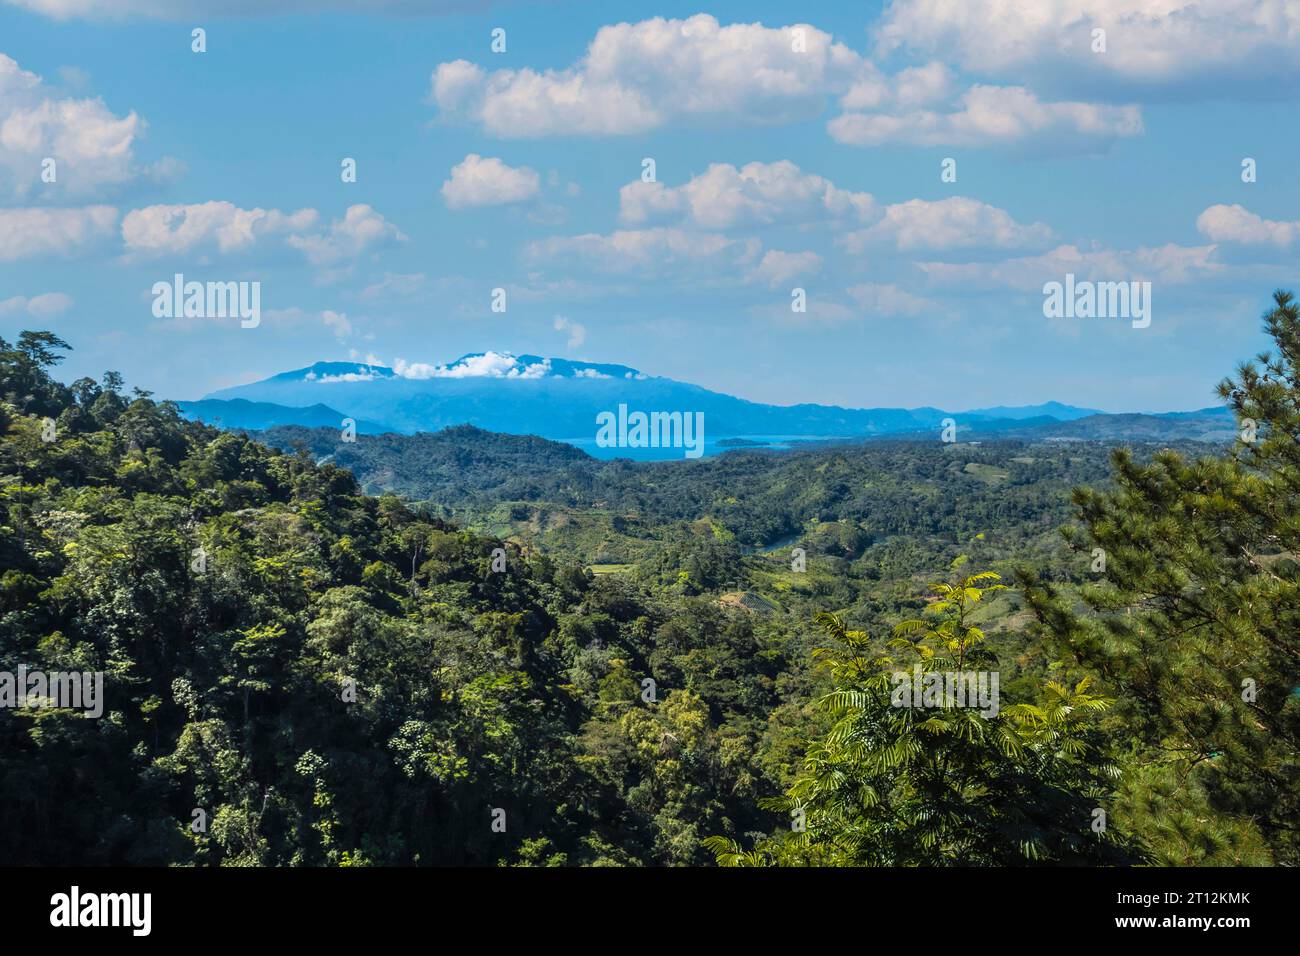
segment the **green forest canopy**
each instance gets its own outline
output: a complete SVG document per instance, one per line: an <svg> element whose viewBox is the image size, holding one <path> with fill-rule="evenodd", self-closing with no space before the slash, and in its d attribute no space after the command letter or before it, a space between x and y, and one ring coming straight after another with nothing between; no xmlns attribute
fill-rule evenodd
<svg viewBox="0 0 1300 956"><path fill-rule="evenodd" d="M51 375L68 346L49 331L0 342L0 668L104 671L107 703L101 720L50 707L0 709L0 862L49 864L482 865L908 865L1085 863L1296 864L1300 540L1300 319L1292 296L1279 292L1265 322L1276 351L1243 365L1219 389L1250 439L1210 457L1171 449L1115 450L1108 478L1094 446L940 449L905 443L777 457L746 452L609 478L539 447L527 485L485 465L474 486L366 496L348 469L182 419L172 405L125 393L120 375L61 384ZM1002 707L992 720L964 709L908 710L890 704L890 672L976 666L1001 674ZM807 572L793 571L788 550L752 552L779 537L806 545ZM627 562L616 574L593 574L586 566L602 549ZM468 430L460 440L469 455L502 438Z"/></svg>

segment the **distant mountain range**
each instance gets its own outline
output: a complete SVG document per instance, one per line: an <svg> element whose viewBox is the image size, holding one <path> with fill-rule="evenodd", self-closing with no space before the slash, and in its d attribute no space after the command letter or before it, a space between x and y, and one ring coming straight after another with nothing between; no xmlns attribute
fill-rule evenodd
<svg viewBox="0 0 1300 956"><path fill-rule="evenodd" d="M221 427L252 430L263 430L286 425L337 428L346 416L330 407L320 403L305 407L293 407L267 402L257 402L244 399L204 399L198 401L177 403L187 418L200 420ZM358 432L376 434L391 430L377 423L363 420L358 422Z"/></svg>
<svg viewBox="0 0 1300 956"><path fill-rule="evenodd" d="M951 417L963 441L980 436L1115 440L1227 440L1235 430L1231 414L1224 408L1161 414L1109 414L1056 402L1016 407L1001 406L953 412L931 407L857 409L814 404L779 406L753 402L667 378L650 376L628 366L489 352L466 355L446 365L400 365L396 368L355 362L320 362L255 382L217 391L201 400L177 402L184 415L223 427L256 430L288 425L337 428L348 417L362 434L431 432L463 424L497 432L573 442L604 458L627 450L594 448L598 413L627 411L703 413L709 451L718 451L717 440L742 437L777 445L797 441L936 434Z"/></svg>
<svg viewBox="0 0 1300 956"><path fill-rule="evenodd" d="M1071 421L1091 416L1107 414L1098 410L1066 405L1053 400L1042 404L1026 406L1000 406L972 410L963 414L1002 419L1022 420L1046 417L1061 421Z"/></svg>

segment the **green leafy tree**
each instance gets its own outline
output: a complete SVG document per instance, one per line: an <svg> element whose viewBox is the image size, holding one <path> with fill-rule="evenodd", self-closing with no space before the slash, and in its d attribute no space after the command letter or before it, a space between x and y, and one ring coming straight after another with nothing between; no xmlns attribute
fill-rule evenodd
<svg viewBox="0 0 1300 956"><path fill-rule="evenodd" d="M1100 680L1119 702L1115 717L1131 735L1142 782L1127 796L1131 823L1168 863L1300 863L1300 377L1300 311L1291 293L1279 291L1263 322L1276 350L1260 354L1219 385L1219 392L1238 418L1239 438L1228 454L1191 459L1167 449L1140 463L1127 449L1114 452L1112 489L1079 488L1073 497L1081 527L1067 528L1067 538L1078 551L1104 558L1104 574L1082 592L1083 606L1027 569L1021 575L1028 601L1048 638Z"/></svg>
<svg viewBox="0 0 1300 956"><path fill-rule="evenodd" d="M1086 679L1073 686L1046 681L1037 700L973 709L944 679L974 666L996 672L997 658L982 646L985 636L970 616L989 594L1005 589L993 571L960 576L965 557L953 561L954 581L932 585L937 597L923 618L900 623L882 654L865 631L851 630L835 615L820 613L816 620L834 644L818 653L831 675L834 689L818 702L833 723L830 730L808 748L801 772L785 796L769 804L787 815L789 831L760 841L751 852L720 836L705 841L722 865L827 865L908 866L1121 863L1135 860L1127 841L1112 828L1094 829L1095 811L1106 802L1119 775L1096 728L1095 718L1110 702L1089 693ZM922 702L910 698L928 688Z"/></svg>

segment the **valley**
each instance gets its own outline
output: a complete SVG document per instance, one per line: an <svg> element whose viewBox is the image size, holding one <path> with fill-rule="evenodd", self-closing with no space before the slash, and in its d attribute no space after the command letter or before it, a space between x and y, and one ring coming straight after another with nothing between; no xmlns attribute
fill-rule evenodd
<svg viewBox="0 0 1300 956"><path fill-rule="evenodd" d="M1148 563L1151 551L1191 539L1222 548L1215 535L1149 531L1155 522L1198 521L1199 508L1174 508L1139 497L1158 475L1195 490L1234 460L1234 448L1205 438L1103 441L1037 433L1039 415L1014 408L997 434L949 442L903 434L656 462L595 458L569 443L460 424L434 431L366 433L267 419L268 429L216 428L181 416L177 404L121 394L119 376L65 386L48 376L64 343L48 333L27 333L3 359L0 621L4 656L52 673L84 665L104 674L103 733L63 709L0 711L0 796L16 817L0 849L12 861L34 860L17 835L42 829L41 862L170 865L669 865L1021 863L1036 856L1071 863L1269 863L1290 844L1261 835L1272 810L1252 797L1238 814L1206 815L1225 762L1170 791L1183 766L1148 735L1144 660L1169 650L1123 651L1127 620L1157 622L1189 592ZM842 815L840 784L855 780L959 808L961 820L940 843L916 842L893 821L854 850L785 829L785 818L813 806L822 834ZM888 674L975 671L999 700L917 719L889 704ZM888 747L911 748L904 777L840 748L843 720L864 720ZM1261 537L1250 550L1271 582L1293 575L1295 549ZM1094 676L1132 659L1128 697L1091 695ZM1103 840L1088 839L1088 806L1104 797L1117 824ZM1081 430L1101 417L1082 411L1052 428ZM1136 522L1102 517L1120 506L1147 509ZM1209 415L1156 420L1178 424L1225 421ZM197 808L212 829L186 829ZM318 421L336 408L304 406ZM1171 814L1191 829L1171 834Z"/></svg>

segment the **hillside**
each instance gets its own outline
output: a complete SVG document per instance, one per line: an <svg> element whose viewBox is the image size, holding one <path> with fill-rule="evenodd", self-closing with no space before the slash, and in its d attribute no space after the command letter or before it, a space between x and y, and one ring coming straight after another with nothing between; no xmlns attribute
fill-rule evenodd
<svg viewBox="0 0 1300 956"><path fill-rule="evenodd" d="M761 803L788 786L818 719L805 706L825 679L810 668L810 616L829 605L854 618L903 615L923 607L925 575L969 543L972 528L1006 514L980 559L998 566L1028 553L1048 552L1064 502L1042 477L1098 474L1069 456L1022 462L1026 471L1001 486L966 466L989 453L898 445L844 455L736 453L706 462L648 465L596 461L566 445L464 429L424 436L364 436L340 447L334 429L272 431L284 444L318 442L312 455L282 454L246 437L182 419L170 406L121 395L112 376L68 388L47 377L58 352L25 339L21 349L0 348L0 503L0 659L35 669L83 668L105 672L105 720L87 721L71 710L0 710L0 797L8 808L0 853L15 863L312 865L549 863L625 865L708 862L704 836L739 837L781 824ZM364 475L366 459L425 483L429 505L364 495L350 472L315 455L342 457ZM997 646L1016 650L1006 682L1043 666L1006 604L988 624ZM490 829L490 808L504 809L511 825L504 839ZM618 547L636 551L625 564L589 560ZM950 504L960 489L985 496L959 512ZM793 542L808 550L806 571L791 573ZM57 423L54 441L42 440L45 415ZM502 525L502 537L461 525ZM649 705L642 698L647 678L658 688ZM510 505L505 492L535 504Z"/></svg>
<svg viewBox="0 0 1300 956"><path fill-rule="evenodd" d="M342 442L334 429L276 428L264 434L264 440L283 449L304 449L316 459L349 469L369 493L397 492L477 528L601 564L641 559L661 546L665 527L706 519L744 548L759 549L809 536L804 545L826 538L832 527L849 544L846 554L857 558L870 543L899 540L955 542L996 526L1007 540L1039 539L1034 551L1045 558L1055 544L1055 528L1067 520L1069 490L1074 484L1104 482L1112 448L1104 443L1014 440L952 444L888 439L779 453L745 449L694 462L599 461L566 444L461 427L432 434L361 436L354 443ZM836 553L836 547L813 545L814 550ZM949 503L955 496L964 503L959 512ZM1141 446L1145 456L1160 446Z"/></svg>
<svg viewBox="0 0 1300 956"><path fill-rule="evenodd" d="M1293 498L1244 474L1233 456L1190 459L1210 447L1055 440L877 441L788 451L739 450L693 462L599 461L566 444L461 427L430 434L341 436L336 428L277 427L253 436L185 420L173 404L123 396L117 375L64 385L49 376L65 345L50 333L24 333L15 347L0 341L0 673L95 673L103 683L98 714L35 702L0 708L0 798L8 808L0 853L14 862L174 865L437 865L910 864L1062 862L1268 862L1293 858L1290 837L1271 828L1290 812L1286 789L1241 790L1257 751L1285 766L1289 742L1253 720L1210 731L1242 749L1175 788L1158 732L1193 733L1203 714L1160 710L1185 667L1238 693L1207 655L1246 655L1272 676L1256 713L1287 726L1293 664L1252 644L1283 614L1295 565L1274 532L1250 524L1251 495L1266 487L1272 515ZM864 721L888 748L910 740L907 773L961 812L941 846L862 807L879 836L846 848L826 829L792 841L785 812L807 793L827 820L845 813L835 763L886 790L894 779L844 741L843 720ZM917 724L884 689L897 654L923 667L961 666L951 653L999 676L998 713L946 712ZM1250 630L1207 633L1193 656L1182 655L1179 635L1115 658L1107 642L1144 640L1113 608L1137 606L1144 594L1124 594L1134 574L1159 598L1139 620L1177 629L1207 586ZM1146 555L1189 543L1224 554L1195 593ZM1216 524L1166 536L1160 522L1204 523L1226 507L1249 533L1250 572ZM1088 693L1089 680L1110 666L1146 709ZM1212 498L1213 508L1166 504L1170 486L1198 501L1208 481L1245 488ZM1088 808L1103 798L1117 809L1104 841L1093 838ZM1082 514L1101 552L1058 532ZM1264 450L1287 449L1291 432L1274 430ZM1177 666L1152 673L1143 663L1154 655ZM1136 521L1091 516L1125 507Z"/></svg>
<svg viewBox="0 0 1300 956"><path fill-rule="evenodd" d="M41 673L80 668L103 673L102 721L65 709L0 707L0 799L6 807L0 857L12 864L303 865L559 863L621 865L706 862L702 836L767 826L758 798L774 793L788 767L788 733L766 716L801 688L798 641L785 627L762 634L697 589L645 590L463 530L393 497L364 497L350 474L179 417L171 407L119 394L114 376L68 388L47 377L56 349L26 335L16 350L0 343L0 663ZM651 672L659 683L658 707L643 708L640 681ZM508 815L507 834L493 831L493 807ZM680 742L666 751L646 744L670 737Z"/></svg>

